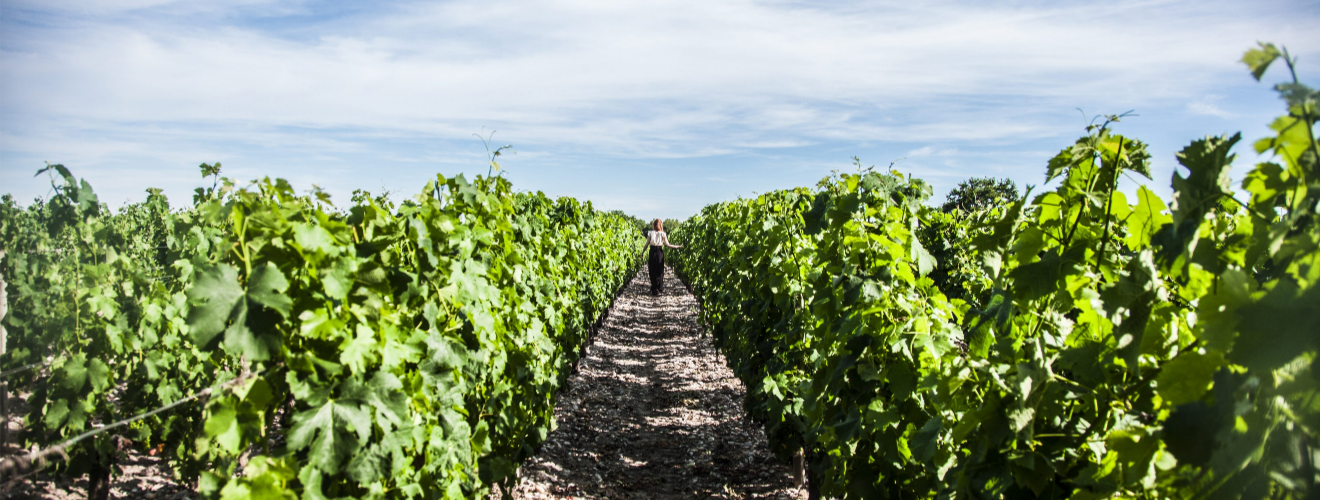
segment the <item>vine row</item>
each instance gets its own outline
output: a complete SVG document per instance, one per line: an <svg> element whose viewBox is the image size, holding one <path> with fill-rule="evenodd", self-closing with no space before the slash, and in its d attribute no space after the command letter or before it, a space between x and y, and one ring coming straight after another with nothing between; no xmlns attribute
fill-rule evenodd
<svg viewBox="0 0 1320 500"><path fill-rule="evenodd" d="M515 193L504 178L436 177L418 195L397 205L386 197L357 191L350 205L338 210L321 191L298 195L286 181L263 179L242 187L220 176L220 165L202 165L202 174L215 180L196 192L191 209L172 211L161 193L151 189L147 201L110 213L87 184L59 165L49 165L55 195L22 208L7 195L0 205L0 269L9 288L9 313L3 319L11 347L0 364L7 369L51 357L46 370L15 373L10 382L14 390L29 392L25 447L49 447L114 421L125 425L69 444L63 473L89 473L92 496L102 495L116 459L126 447L164 456L180 477L211 498L478 498L493 485L509 486L520 461L533 453L553 427L553 402L599 318L639 263L638 221L620 213L606 213L570 198L550 199L540 193ZM226 389L165 412L151 413L223 384Z"/></svg>
<svg viewBox="0 0 1320 500"><path fill-rule="evenodd" d="M1112 132L1120 116L1110 116L1048 162L1045 179L1056 188L974 213L926 207L931 188L919 179L865 169L826 178L815 189L799 188L708 206L673 233L688 249L671 260L703 304L702 319L748 389L747 407L762 422L781 460L803 448L808 458L813 495L849 498L1308 498L1316 493L1319 413L1315 362L1320 339L1320 154L1314 129L1320 94L1297 81L1276 85L1289 108L1254 149L1274 156L1245 174L1241 200L1228 180L1238 135L1198 139L1178 153L1169 204L1143 185L1132 200L1117 187L1121 177L1151 177L1145 144ZM1257 80L1276 59L1294 65L1287 52L1265 43L1243 58Z"/></svg>

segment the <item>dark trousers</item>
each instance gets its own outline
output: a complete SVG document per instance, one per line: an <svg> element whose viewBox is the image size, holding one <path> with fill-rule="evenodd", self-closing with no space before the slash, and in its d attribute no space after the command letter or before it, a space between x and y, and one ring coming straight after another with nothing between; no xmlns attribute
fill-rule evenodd
<svg viewBox="0 0 1320 500"><path fill-rule="evenodd" d="M651 286L651 293L657 295L662 292L663 288L664 260L664 254L663 247L659 246L650 246L648 264Z"/></svg>

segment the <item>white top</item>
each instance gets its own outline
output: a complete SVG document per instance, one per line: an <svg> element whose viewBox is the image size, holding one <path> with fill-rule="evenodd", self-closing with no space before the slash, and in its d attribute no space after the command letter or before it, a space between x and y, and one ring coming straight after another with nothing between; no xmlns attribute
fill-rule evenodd
<svg viewBox="0 0 1320 500"><path fill-rule="evenodd" d="M649 246L671 246L665 232L652 230L647 233L647 242Z"/></svg>

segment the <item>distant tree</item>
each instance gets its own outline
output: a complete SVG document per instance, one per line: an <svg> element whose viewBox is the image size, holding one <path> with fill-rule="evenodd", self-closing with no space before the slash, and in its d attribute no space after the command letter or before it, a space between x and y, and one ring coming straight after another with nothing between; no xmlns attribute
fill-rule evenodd
<svg viewBox="0 0 1320 500"><path fill-rule="evenodd" d="M641 220L633 218L635 219L638 229L644 237L649 232L654 229L654 219ZM683 221L675 219L671 219L665 218L662 223L666 233L671 234L680 227Z"/></svg>
<svg viewBox="0 0 1320 500"><path fill-rule="evenodd" d="M682 223L682 220L672 219L667 218L663 220L663 226L665 229L666 233L671 234L678 230Z"/></svg>
<svg viewBox="0 0 1320 500"><path fill-rule="evenodd" d="M940 209L945 212L949 212L956 208L960 209L965 212L972 212L982 210L1001 203L1011 203L1017 201L1019 196L1015 183L1009 179L998 179L991 177L975 177L959 183L957 187L948 193L946 201Z"/></svg>

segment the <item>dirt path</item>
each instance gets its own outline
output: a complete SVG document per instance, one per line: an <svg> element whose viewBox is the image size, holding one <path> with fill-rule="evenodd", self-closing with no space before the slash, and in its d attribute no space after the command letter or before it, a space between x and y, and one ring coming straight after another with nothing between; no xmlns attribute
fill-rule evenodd
<svg viewBox="0 0 1320 500"><path fill-rule="evenodd" d="M747 420L741 405L746 391L705 336L696 317L697 301L667 269L663 295L651 297L645 268L626 287L566 389L559 394L555 412L559 428L550 434L538 455L523 463L516 499L587 498L721 498L806 499L805 491L793 488L789 467L773 459L760 426Z"/></svg>

